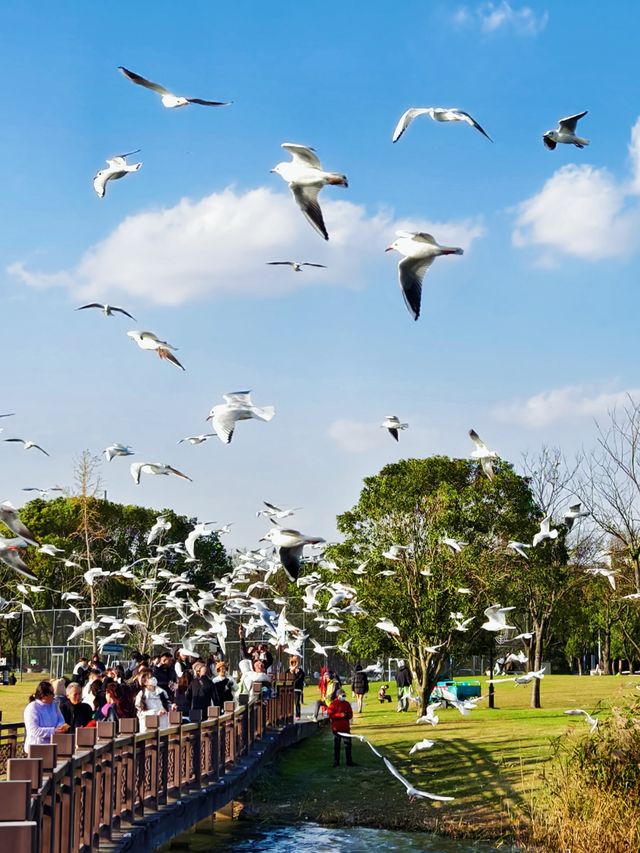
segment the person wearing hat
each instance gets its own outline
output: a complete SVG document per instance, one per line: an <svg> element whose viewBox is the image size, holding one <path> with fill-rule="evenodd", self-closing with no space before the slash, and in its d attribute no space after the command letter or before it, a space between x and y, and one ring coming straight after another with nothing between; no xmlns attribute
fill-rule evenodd
<svg viewBox="0 0 640 853"><path fill-rule="evenodd" d="M313 717L314 721L318 721L321 709L327 709L330 704L336 697L342 686L339 676L331 670L327 670L319 685L321 693L321 698L316 701Z"/></svg>
<svg viewBox="0 0 640 853"><path fill-rule="evenodd" d="M351 705L346 699L346 695L342 689L339 689L334 700L329 705L327 711L334 737L334 758L333 767L338 767L340 762L340 747L342 742L344 742L346 763L347 766L356 766L352 760L352 743L351 738L343 738L340 733L350 733L350 721L353 716L353 711Z"/></svg>

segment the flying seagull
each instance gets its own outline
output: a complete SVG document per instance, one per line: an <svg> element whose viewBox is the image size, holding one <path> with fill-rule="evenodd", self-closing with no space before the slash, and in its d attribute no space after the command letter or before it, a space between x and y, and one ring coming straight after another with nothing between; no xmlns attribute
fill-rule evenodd
<svg viewBox="0 0 640 853"><path fill-rule="evenodd" d="M561 119L556 130L549 130L543 134L543 142L546 148L550 150L554 150L558 143L572 144L581 149L589 144L589 140L576 136L576 130L577 122L587 114L587 110L578 114Z"/></svg>
<svg viewBox="0 0 640 853"><path fill-rule="evenodd" d="M208 434L202 434L195 436L191 436L183 438L178 441L178 444L185 442L187 442L192 445L198 445L207 441L209 437L213 437L216 433L210 433Z"/></svg>
<svg viewBox="0 0 640 853"><path fill-rule="evenodd" d="M0 561L12 569L30 580L36 580L35 576L31 573L26 565L20 556L18 549L26 547L26 543L22 538L4 539L0 537Z"/></svg>
<svg viewBox="0 0 640 853"><path fill-rule="evenodd" d="M416 720L416 724L427 723L433 727L437 726L439 722L439 718L435 712L438 708L442 707L442 701L436 701L429 704L426 709L426 714L420 717Z"/></svg>
<svg viewBox="0 0 640 853"><path fill-rule="evenodd" d="M463 541L452 538L445 535L440 540L441 544L446 545L454 554L461 553L463 547L469 543Z"/></svg>
<svg viewBox="0 0 640 853"><path fill-rule="evenodd" d="M161 96L161 100L164 107L169 108L173 108L185 106L189 104L196 104L206 106L223 106L230 105L231 102L222 102L199 99L200 98L189 98L182 96L178 96L174 94L161 85L153 82L124 67L120 66L117 68L127 79L136 84L152 90Z"/></svg>
<svg viewBox="0 0 640 853"><path fill-rule="evenodd" d="M429 749L435 746L435 742L428 739L423 739L423 740L416 742L412 747L409 752L410 755L420 751Z"/></svg>
<svg viewBox="0 0 640 853"><path fill-rule="evenodd" d="M583 709L571 709L564 712L567 715L580 715L584 716L585 720L590 726L590 733L593 733L598 726L599 721Z"/></svg>
<svg viewBox="0 0 640 853"><path fill-rule="evenodd" d="M160 358L168 361L184 371L185 369L176 358L172 355L171 350L177 349L165 341L161 341L154 333L146 331L134 330L126 333L130 338L137 343L140 348L146 350L155 350Z"/></svg>
<svg viewBox="0 0 640 853"><path fill-rule="evenodd" d="M143 163L127 164L126 157L139 152L140 148L136 150L107 159L108 169L103 169L98 171L93 180L94 189L99 198L104 198L106 191L106 184L111 180L117 180L122 178L129 173L138 171L141 167Z"/></svg>
<svg viewBox="0 0 640 853"><path fill-rule="evenodd" d="M318 195L323 186L330 185L348 187L348 181L346 176L338 173L324 171L314 149L303 145L292 143L284 143L280 146L293 156L290 161L278 163L271 171L279 175L287 182L299 207L312 226L327 240L329 239L321 209L318 202Z"/></svg>
<svg viewBox="0 0 640 853"><path fill-rule="evenodd" d="M470 629L468 627L475 617L464 618L464 615L459 612L457 613L450 613L450 617L455 623L454 630L461 632L466 632Z"/></svg>
<svg viewBox="0 0 640 853"><path fill-rule="evenodd" d="M46 498L49 492L64 492L64 488L57 486L45 488L33 487L23 487L22 490L25 491L34 491L39 493L41 498Z"/></svg>
<svg viewBox="0 0 640 853"><path fill-rule="evenodd" d="M265 516L275 519L281 520L291 516L302 508L283 508L266 501L262 501L267 509L256 511L256 517Z"/></svg>
<svg viewBox="0 0 640 853"><path fill-rule="evenodd" d="M184 543L186 551L191 558L195 560L195 544L197 540L212 533L209 529L210 523L206 522L198 522L188 535Z"/></svg>
<svg viewBox="0 0 640 853"><path fill-rule="evenodd" d="M555 540L558 536L558 531L555 529L550 529L551 517L552 516L548 515L540 521L540 531L534 535L532 545L535 547L542 542L546 540Z"/></svg>
<svg viewBox="0 0 640 853"><path fill-rule="evenodd" d="M106 459L110 462L113 458L122 456L123 457L134 455L134 451L129 447L119 443L114 443L103 450Z"/></svg>
<svg viewBox="0 0 640 853"><path fill-rule="evenodd" d="M527 560L529 559L524 549L530 549L532 545L525 543L518 542L514 540L508 542L506 547L521 556Z"/></svg>
<svg viewBox="0 0 640 853"><path fill-rule="evenodd" d="M274 406L258 407L251 402L250 391L240 391L222 395L225 403L213 406L206 420L211 420L211 424L221 441L227 445L231 442L237 421L256 418L268 422L275 416L275 410Z"/></svg>
<svg viewBox="0 0 640 853"><path fill-rule="evenodd" d="M616 571L609 568L605 568L601 566L595 566L585 569L586 573L595 576L601 575L606 578L614 591L616 590Z"/></svg>
<svg viewBox="0 0 640 853"><path fill-rule="evenodd" d="M468 113L456 108L449 108L429 107L427 108L410 108L403 113L398 122L394 130L392 138L392 142L397 142L415 118L422 115L427 115L436 122L465 122L476 129L492 142L491 138L484 130Z"/></svg>
<svg viewBox="0 0 640 853"><path fill-rule="evenodd" d="M380 426L382 428L386 428L392 437L397 441L399 440L398 431L403 430L408 428L408 423L401 423L397 416L393 415L394 416L387 416Z"/></svg>
<svg viewBox="0 0 640 853"><path fill-rule="evenodd" d="M482 468L489 480L493 480L495 475L493 470L492 461L499 456L496 452L489 449L474 430L470 429L469 435L475 447L474 451L471 453L471 457L480 461Z"/></svg>
<svg viewBox="0 0 640 853"><path fill-rule="evenodd" d="M425 798L437 801L445 802L454 800L454 797L441 796L433 794L417 789L406 780L386 757L382 758L389 772L405 786L408 795L412 800L416 798Z"/></svg>
<svg viewBox="0 0 640 853"><path fill-rule="evenodd" d="M406 306L415 321L420 315L422 288L422 283L424 276L437 256L454 254L460 255L464 253L462 248L440 246L431 235L423 232L416 232L396 231L397 238L385 251L395 250L405 256L398 264L399 281Z"/></svg>
<svg viewBox="0 0 640 853"><path fill-rule="evenodd" d="M304 545L321 544L325 542L324 538L305 535L296 530L273 527L268 532L260 541L270 541L277 551L279 559L287 577L294 582L298 579Z"/></svg>
<svg viewBox="0 0 640 853"><path fill-rule="evenodd" d="M38 552L48 556L55 557L60 553L64 553L64 549L55 546L49 543L46 543L39 546Z"/></svg>
<svg viewBox="0 0 640 853"><path fill-rule="evenodd" d="M400 632L398 628L388 619L383 619L375 624L375 628L376 627L380 629L393 636L400 636Z"/></svg>
<svg viewBox="0 0 640 853"><path fill-rule="evenodd" d="M130 466L130 472L136 484L140 483L141 474L164 475L168 475L172 474L190 481L193 481L190 477L176 469L168 465L160 463L148 463L132 463Z"/></svg>
<svg viewBox="0 0 640 853"><path fill-rule="evenodd" d="M377 757L382 758L382 755L364 735L352 734L354 733L339 732L338 734L343 737L346 738L356 739L369 746L372 751Z"/></svg>
<svg viewBox="0 0 640 853"><path fill-rule="evenodd" d="M503 631L508 629L512 629L515 627L506 624L506 614L515 608L514 606L502 607L499 604L491 606L484 611L487 621L481 627L485 630L494 632Z"/></svg>
<svg viewBox="0 0 640 853"><path fill-rule="evenodd" d="M9 501L5 501L0 506L0 520L17 536L29 544L37 546L40 544L24 523L20 519L17 511Z"/></svg>
<svg viewBox="0 0 640 853"><path fill-rule="evenodd" d="M150 529L147 535L146 543L148 547L172 527L172 523L162 516L157 516L155 522Z"/></svg>
<svg viewBox="0 0 640 853"><path fill-rule="evenodd" d="M290 261L274 261L270 262L267 262L267 265L284 265L292 267L294 271L298 272L302 271L302 267L327 268L326 265L315 263L306 262Z"/></svg>
<svg viewBox="0 0 640 853"><path fill-rule="evenodd" d="M135 321L135 318L128 312L122 308L105 304L94 302L79 307L75 310L82 310L90 308L99 308L104 314L107 317L113 316L114 312L120 313Z"/></svg>
<svg viewBox="0 0 640 853"><path fill-rule="evenodd" d="M406 552L410 550L408 546L404 546L396 544L392 544L387 550L382 552L381 555L386 558L393 561L402 561L406 556Z"/></svg>
<svg viewBox="0 0 640 853"><path fill-rule="evenodd" d="M543 667L537 671L532 671L511 677L508 677L496 679L489 679L486 683L496 684L513 681L517 684L523 685L532 682L534 678L540 680L544 677L545 671L545 667Z"/></svg>
<svg viewBox="0 0 640 853"><path fill-rule="evenodd" d="M50 454L40 446L34 442L30 440L26 440L21 438L8 438L3 440L6 442L15 442L22 443L25 450L33 449L37 449L41 451L45 455L49 456Z"/></svg>
<svg viewBox="0 0 640 853"><path fill-rule="evenodd" d="M590 513L582 510L582 503L577 503L570 506L568 510L564 514L564 523L570 531L575 521L580 518L588 517Z"/></svg>

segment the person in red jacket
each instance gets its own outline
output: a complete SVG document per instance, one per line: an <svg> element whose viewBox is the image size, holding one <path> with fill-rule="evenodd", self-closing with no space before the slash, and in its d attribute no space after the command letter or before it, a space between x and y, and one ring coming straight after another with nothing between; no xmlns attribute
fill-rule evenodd
<svg viewBox="0 0 640 853"><path fill-rule="evenodd" d="M346 766L356 766L352 760L352 743L351 738L345 738L341 737L340 733L350 733L350 721L353 717L353 713L351 705L346 699L346 694L342 690L337 693L336 697L328 706L327 713L331 723L332 731L334 735L334 767L339 766L340 760L340 744L344 741L346 762Z"/></svg>

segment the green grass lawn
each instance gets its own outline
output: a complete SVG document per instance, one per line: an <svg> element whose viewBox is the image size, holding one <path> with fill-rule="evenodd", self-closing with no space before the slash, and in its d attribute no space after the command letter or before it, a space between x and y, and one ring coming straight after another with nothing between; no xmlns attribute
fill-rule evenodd
<svg viewBox="0 0 640 853"><path fill-rule="evenodd" d="M2 711L2 723L5 724L11 722L22 721L23 717L23 712L29 697L33 692L38 683L47 675L40 673L27 673L23 675L23 681L18 680L18 683L14 686L0 686L0 711Z"/></svg>
<svg viewBox="0 0 640 853"><path fill-rule="evenodd" d="M416 712L397 713L395 702L378 704L376 685L372 683L363 714L355 714L352 730L369 738L417 788L456 798L454 802L434 805L423 800L411 804L401 784L392 778L381 761L364 744L354 741L353 755L358 767L333 769L333 739L328 726L323 726L319 734L284 752L254 788L250 800L263 814L287 820L308 818L328 823L377 825L408 829L429 828L455 833L493 836L509 832L511 820L517 821L534 791L540 786L543 767L550 757L552 739L571 731L587 736L588 728L581 718L564 716L563 710L579 707L591 712L600 707L599 717L606 720L608 708L637 696L638 677L586 677L551 675L542 681L542 709L529 709L531 686L496 685L496 709L484 708L485 700L466 718L453 709L438 709L439 726L415 725ZM28 673L15 687L0 687L0 705L5 723L21 719L27 699L42 676ZM432 749L409 756L411 745L425 737L437 743ZM305 690L306 702L316 699L316 687ZM481 677L483 695L487 692L486 679Z"/></svg>
<svg viewBox="0 0 640 853"><path fill-rule="evenodd" d="M272 774L262 776L253 796L256 807L282 817L414 828L445 828L449 833L498 834L509 830L510 819L517 821L526 808L526 803L541 782L541 771L551 755L551 740L571 730L586 736L589 728L580 717L566 717L562 711L578 707L591 712L600 706L600 718L606 719L607 708L637 694L635 677L546 676L542 684L542 709L529 709L531 687L507 683L496 686L496 709L482 707L463 718L455 709L439 709L439 726L417 725L415 712L397 713L395 703L380 705L377 700L377 685L372 685L362 715L355 713L352 731L367 736L417 788L456 798L454 802L434 805L426 801L410 803L402 785L390 775L381 761L363 744L354 741L353 756L359 767L332 769L332 736L328 728L279 757ZM411 745L425 737L437 743L432 749L409 756ZM306 690L306 700L314 698L314 687ZM481 678L483 696L486 692L485 678Z"/></svg>

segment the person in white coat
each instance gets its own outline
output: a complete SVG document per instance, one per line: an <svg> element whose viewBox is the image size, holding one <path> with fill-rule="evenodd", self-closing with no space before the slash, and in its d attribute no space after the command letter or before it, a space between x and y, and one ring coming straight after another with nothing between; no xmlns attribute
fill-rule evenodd
<svg viewBox="0 0 640 853"><path fill-rule="evenodd" d="M142 688L136 696L135 703L139 723L140 733L144 733L147 729L146 722L147 717L157 715L159 719L159 728L164 729L169 727L169 714L170 704L167 692L157 686L157 679L153 676L149 675L143 677L142 684Z"/></svg>

